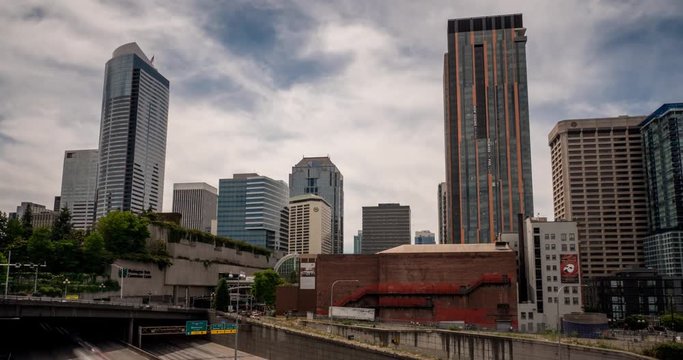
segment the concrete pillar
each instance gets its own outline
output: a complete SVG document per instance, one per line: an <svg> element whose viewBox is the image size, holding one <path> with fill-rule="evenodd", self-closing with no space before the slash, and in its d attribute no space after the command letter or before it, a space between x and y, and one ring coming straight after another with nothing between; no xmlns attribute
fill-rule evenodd
<svg viewBox="0 0 683 360"><path fill-rule="evenodd" d="M129 319L128 336L128 344L133 344L134 323L134 319L132 318Z"/></svg>

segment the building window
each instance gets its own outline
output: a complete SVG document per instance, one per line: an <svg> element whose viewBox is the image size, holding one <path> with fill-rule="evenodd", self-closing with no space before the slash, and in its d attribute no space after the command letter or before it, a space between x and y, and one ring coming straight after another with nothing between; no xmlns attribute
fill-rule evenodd
<svg viewBox="0 0 683 360"><path fill-rule="evenodd" d="M557 269L557 265L552 265L552 270L556 271Z"/></svg>
<svg viewBox="0 0 683 360"><path fill-rule="evenodd" d="M549 234L544 234L544 237L547 241L549 238Z"/></svg>
<svg viewBox="0 0 683 360"><path fill-rule="evenodd" d="M572 292L573 294L577 294L578 292L578 287L576 286L572 286Z"/></svg>
<svg viewBox="0 0 683 360"><path fill-rule="evenodd" d="M556 260L557 259L556 255L553 254L552 256L552 260Z"/></svg>
<svg viewBox="0 0 683 360"><path fill-rule="evenodd" d="M553 276L553 281L557 282L555 281L557 281L557 276Z"/></svg>
<svg viewBox="0 0 683 360"><path fill-rule="evenodd" d="M552 297L548 297L548 303L552 303Z"/></svg>
<svg viewBox="0 0 683 360"><path fill-rule="evenodd" d="M569 241L574 241L575 239L575 234L573 233L569 233Z"/></svg>
<svg viewBox="0 0 683 360"><path fill-rule="evenodd" d="M567 251L567 246L566 244L562 244L561 246L561 250L563 251Z"/></svg>
<svg viewBox="0 0 683 360"><path fill-rule="evenodd" d="M550 271L551 267L550 265L546 265L546 270L549 271Z"/></svg>
<svg viewBox="0 0 683 360"><path fill-rule="evenodd" d="M557 293L558 292L558 288L556 285L553 289L553 292Z"/></svg>
<svg viewBox="0 0 683 360"><path fill-rule="evenodd" d="M572 299L573 305L579 305L579 298L577 297L573 297Z"/></svg>
<svg viewBox="0 0 683 360"><path fill-rule="evenodd" d="M521 312L521 319L526 319L526 312Z"/></svg>
<svg viewBox="0 0 683 360"><path fill-rule="evenodd" d="M555 240L555 234L553 233L551 234L550 235L551 240Z"/></svg>
<svg viewBox="0 0 683 360"><path fill-rule="evenodd" d="M568 297L564 297L564 304L566 305L570 305L570 298Z"/></svg>
<svg viewBox="0 0 683 360"><path fill-rule="evenodd" d="M569 287L564 287L564 292L565 294L569 294Z"/></svg>
<svg viewBox="0 0 683 360"><path fill-rule="evenodd" d="M549 250L550 248L549 244L545 244L545 250Z"/></svg>
<svg viewBox="0 0 683 360"><path fill-rule="evenodd" d="M528 318L529 320L533 320L534 316L533 318L533 312L529 312L528 314Z"/></svg>
<svg viewBox="0 0 683 360"><path fill-rule="evenodd" d="M562 233L561 236L561 241L566 241L567 237L567 234L566 233Z"/></svg>
<svg viewBox="0 0 683 360"><path fill-rule="evenodd" d="M576 247L575 244L570 244L569 249L571 251L576 251Z"/></svg>
<svg viewBox="0 0 683 360"><path fill-rule="evenodd" d="M551 244L551 248L552 250L556 250L556 244Z"/></svg>
<svg viewBox="0 0 683 360"><path fill-rule="evenodd" d="M550 260L550 255L546 255L546 260Z"/></svg>
<svg viewBox="0 0 683 360"><path fill-rule="evenodd" d="M550 286L548 286L547 289L548 292L551 292L552 291L552 287Z"/></svg>
<svg viewBox="0 0 683 360"><path fill-rule="evenodd" d="M548 282L551 281L551 276L547 276L547 280Z"/></svg>
<svg viewBox="0 0 683 360"><path fill-rule="evenodd" d="M556 297L554 297L554 302L557 303L558 303L558 298Z"/></svg>

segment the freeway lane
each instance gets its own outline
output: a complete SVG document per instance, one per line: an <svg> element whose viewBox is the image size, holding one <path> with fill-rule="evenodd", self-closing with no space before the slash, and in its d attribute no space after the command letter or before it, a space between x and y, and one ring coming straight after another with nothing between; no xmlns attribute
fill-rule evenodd
<svg viewBox="0 0 683 360"><path fill-rule="evenodd" d="M149 342L143 345L144 350L155 355L164 360L195 360L232 359L234 355L234 348L224 346L201 339L188 339L180 337L174 337L169 339L158 339L158 341ZM238 351L238 359L243 360L265 360L264 358L258 357L244 352Z"/></svg>

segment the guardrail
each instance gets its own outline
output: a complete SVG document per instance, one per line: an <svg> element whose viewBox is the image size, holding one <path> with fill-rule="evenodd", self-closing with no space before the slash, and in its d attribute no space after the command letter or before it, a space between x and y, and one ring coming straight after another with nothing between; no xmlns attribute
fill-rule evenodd
<svg viewBox="0 0 683 360"><path fill-rule="evenodd" d="M97 300L75 299L70 299L55 297L41 297L14 295L9 295L5 297L0 297L0 304L10 300L41 303L67 303L86 304L116 307L124 307L131 308L154 311L174 311L178 310L203 311L207 309L203 308L187 307L179 305L163 305L145 304L126 302L114 302Z"/></svg>

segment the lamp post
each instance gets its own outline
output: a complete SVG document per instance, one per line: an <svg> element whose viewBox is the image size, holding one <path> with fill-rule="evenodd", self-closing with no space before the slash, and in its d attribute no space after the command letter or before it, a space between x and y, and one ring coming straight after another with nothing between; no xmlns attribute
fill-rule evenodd
<svg viewBox="0 0 683 360"><path fill-rule="evenodd" d="M240 272L239 274L229 274L229 278L237 277L237 294L236 313L236 317L235 330L236 328L234 347L234 359L237 360L238 348L239 323L239 308L240 286L240 280L246 278L244 272Z"/></svg>
<svg viewBox="0 0 683 360"><path fill-rule="evenodd" d="M120 299L124 298L123 297L123 280L125 276L125 268L113 263L111 265L121 270L120 277L121 281L120 282Z"/></svg>
<svg viewBox="0 0 683 360"><path fill-rule="evenodd" d="M557 299L556 303L557 305L557 322L558 338L558 342L557 349L558 359L561 359L561 353L560 355L561 347L561 337L562 331L561 327L560 306L560 302L559 300L562 289L568 286L578 286L579 288L587 286L588 285L580 284L564 284L566 285L561 285L558 290L556 298ZM578 296L581 296L580 292Z"/></svg>
<svg viewBox="0 0 683 360"><path fill-rule="evenodd" d="M33 292L34 294L37 293L37 280L38 268L41 267L46 267L46 263L45 262L42 264L28 264L27 266L36 268L35 269L34 284L34 288Z"/></svg>
<svg viewBox="0 0 683 360"><path fill-rule="evenodd" d="M332 319L333 296L334 287L337 283L342 282L354 282L358 283L359 281L360 280L344 279L340 279L334 281L331 286L330 297L330 303L328 313L328 318Z"/></svg>
<svg viewBox="0 0 683 360"><path fill-rule="evenodd" d="M68 279L64 279L63 283L65 287L64 290L64 298L66 298L68 285L71 282Z"/></svg>
<svg viewBox="0 0 683 360"><path fill-rule="evenodd" d="M10 266L14 264L11 263L11 249L8 253L8 260L7 264L0 264L7 267L6 272L6 278L5 283L4 296L6 300L8 293L8 286L9 274Z"/></svg>

